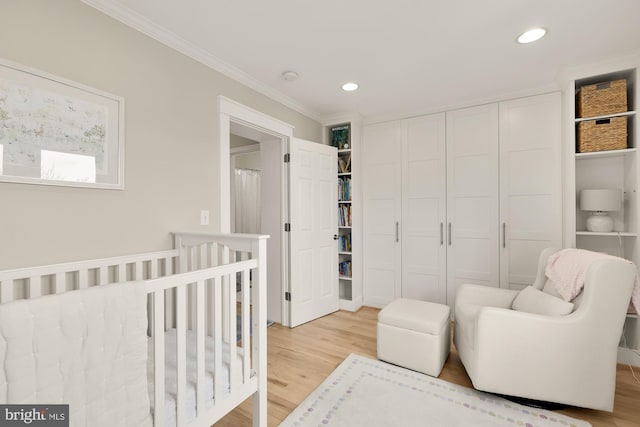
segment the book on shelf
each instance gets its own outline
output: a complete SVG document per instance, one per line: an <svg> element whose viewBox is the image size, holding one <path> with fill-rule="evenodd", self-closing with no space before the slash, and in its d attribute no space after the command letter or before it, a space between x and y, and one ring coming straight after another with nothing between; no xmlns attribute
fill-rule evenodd
<svg viewBox="0 0 640 427"><path fill-rule="evenodd" d="M339 252L351 252L351 235L350 233L345 235L339 236L338 244L339 246Z"/></svg>
<svg viewBox="0 0 640 427"><path fill-rule="evenodd" d="M347 124L334 127L330 128L331 140L331 145L340 149L345 149L349 148L350 130L350 126Z"/></svg>
<svg viewBox="0 0 640 427"><path fill-rule="evenodd" d="M350 260L346 260L339 263L339 275L342 277L346 277L351 278L352 276L351 265L351 261Z"/></svg>
<svg viewBox="0 0 640 427"><path fill-rule="evenodd" d="M338 206L338 210L339 210L338 214L339 226L343 227L347 226L350 227L351 225L351 205L345 205L347 204Z"/></svg>
<svg viewBox="0 0 640 427"><path fill-rule="evenodd" d="M339 173L350 173L351 154L349 152L348 156L338 156L338 169ZM346 161L345 159L344 157L346 157Z"/></svg>
<svg viewBox="0 0 640 427"><path fill-rule="evenodd" d="M338 201L351 201L351 177L338 177Z"/></svg>

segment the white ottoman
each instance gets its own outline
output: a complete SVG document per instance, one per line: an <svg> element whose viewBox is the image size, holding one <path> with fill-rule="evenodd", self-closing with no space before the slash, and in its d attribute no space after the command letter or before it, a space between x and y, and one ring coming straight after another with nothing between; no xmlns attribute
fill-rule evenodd
<svg viewBox="0 0 640 427"><path fill-rule="evenodd" d="M436 377L439 375L450 351L450 308L446 305L410 299L397 299L379 311L377 327L377 354L379 359Z"/></svg>

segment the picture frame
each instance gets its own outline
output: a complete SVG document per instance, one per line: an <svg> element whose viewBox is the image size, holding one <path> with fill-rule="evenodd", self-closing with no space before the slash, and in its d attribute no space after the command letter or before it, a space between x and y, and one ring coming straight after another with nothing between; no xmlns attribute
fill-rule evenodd
<svg viewBox="0 0 640 427"><path fill-rule="evenodd" d="M119 190L124 190L124 98L0 58L0 182L52 185Z"/></svg>

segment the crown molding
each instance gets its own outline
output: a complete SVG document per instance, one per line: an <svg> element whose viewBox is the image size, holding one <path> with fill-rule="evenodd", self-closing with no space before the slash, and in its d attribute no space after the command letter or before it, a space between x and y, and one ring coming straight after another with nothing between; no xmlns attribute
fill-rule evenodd
<svg viewBox="0 0 640 427"><path fill-rule="evenodd" d="M222 60L173 33L149 20L137 12L108 0L81 0L82 2L169 47L187 56L269 98L293 110L318 122L323 121L321 116L298 102L254 78L245 72Z"/></svg>
<svg viewBox="0 0 640 427"><path fill-rule="evenodd" d="M565 85L574 80L586 77L609 73L626 69L636 68L640 67L640 51L635 51L626 55L622 55L603 59L599 61L570 67L565 67L560 70L556 79L560 84Z"/></svg>
<svg viewBox="0 0 640 427"><path fill-rule="evenodd" d="M510 92L499 95L473 99L462 102L451 103L441 105L435 108L425 109L415 109L395 112L391 114L373 115L364 117L363 125L367 125L422 116L431 114L435 114L465 108L495 103L544 94L552 92L561 91L560 85L556 82L534 88Z"/></svg>

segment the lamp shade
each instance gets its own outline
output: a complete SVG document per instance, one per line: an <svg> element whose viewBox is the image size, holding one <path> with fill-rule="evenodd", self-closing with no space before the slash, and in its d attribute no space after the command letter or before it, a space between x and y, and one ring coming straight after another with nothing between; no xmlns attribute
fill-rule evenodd
<svg viewBox="0 0 640 427"><path fill-rule="evenodd" d="M616 211L621 208L622 198L622 191L615 189L586 189L580 191L580 209L586 211Z"/></svg>

